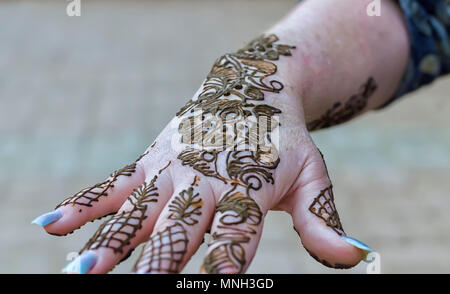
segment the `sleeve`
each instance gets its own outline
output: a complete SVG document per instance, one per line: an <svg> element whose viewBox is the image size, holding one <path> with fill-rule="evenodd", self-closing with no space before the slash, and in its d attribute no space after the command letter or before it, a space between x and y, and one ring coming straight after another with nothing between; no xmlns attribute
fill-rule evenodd
<svg viewBox="0 0 450 294"><path fill-rule="evenodd" d="M386 106L399 98L432 82L437 78L450 72L450 38L449 34L450 22L450 0L396 0L403 11L409 34L411 53L406 72L394 96L385 104L381 108Z"/></svg>

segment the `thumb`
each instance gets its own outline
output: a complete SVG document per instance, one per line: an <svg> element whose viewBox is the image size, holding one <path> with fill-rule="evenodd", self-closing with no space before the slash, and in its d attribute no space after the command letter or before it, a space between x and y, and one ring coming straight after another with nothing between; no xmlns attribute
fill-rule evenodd
<svg viewBox="0 0 450 294"><path fill-rule="evenodd" d="M334 268L349 268L354 266L367 257L368 253L372 252L371 248L363 243L346 235L342 226L334 201L332 186L322 154L317 150L308 160L294 187L290 196L292 210L290 211L294 222L294 228L300 236L303 245L310 255L318 261L326 266Z"/></svg>

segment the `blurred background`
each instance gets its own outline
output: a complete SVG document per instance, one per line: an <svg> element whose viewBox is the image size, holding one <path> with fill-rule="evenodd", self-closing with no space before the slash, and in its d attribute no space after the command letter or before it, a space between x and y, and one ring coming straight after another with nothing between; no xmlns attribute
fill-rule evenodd
<svg viewBox="0 0 450 294"><path fill-rule="evenodd" d="M97 228L100 222L90 223L73 234L63 238L46 235L41 228L29 223L37 216L52 209L63 199L85 187L104 179L110 172L132 161L144 151L179 108L191 97L202 81L216 57L225 52L239 48L283 16L296 4L296 0L185 1L81 1L81 17L66 16L66 1L41 1L0 1L0 273L58 273L66 263L67 253L80 249ZM351 235L367 243L381 255L381 273L450 273L450 153L450 79L446 78L382 111L371 113L346 125L313 134L315 141L325 155L335 188L336 204L346 231ZM328 269L315 262L303 249L287 214L272 211L266 220L263 237L249 273L366 273L366 264L362 263L353 269L344 271ZM184 272L197 273L205 250L203 245ZM134 263L137 253L116 268L112 273L128 273Z"/></svg>

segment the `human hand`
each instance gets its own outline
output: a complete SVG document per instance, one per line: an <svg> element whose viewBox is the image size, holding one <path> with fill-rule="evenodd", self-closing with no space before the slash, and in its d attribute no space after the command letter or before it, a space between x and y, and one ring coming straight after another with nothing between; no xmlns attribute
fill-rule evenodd
<svg viewBox="0 0 450 294"><path fill-rule="evenodd" d="M66 235L87 222L112 214L102 225L81 251L81 256L65 268L65 272L94 273L105 273L113 269L115 265L129 256L135 247L146 242L133 271L139 273L179 273L202 242L206 231L210 231L211 239L200 271L206 273L242 273L246 271L255 253L261 235L264 218L269 210L284 210L292 215L295 229L299 233L303 245L312 256L325 265L336 268L346 268L356 265L370 251L369 247L345 234L335 207L331 184L323 158L309 135L304 117L302 101L298 98L296 85L289 72L286 60L291 58L297 48L286 44L274 34L266 34L235 53L224 55L217 60L202 86L190 101L182 108L149 148L133 163L112 173L105 181L83 190L65 200L52 212L37 218L34 222L43 226L49 234Z"/></svg>

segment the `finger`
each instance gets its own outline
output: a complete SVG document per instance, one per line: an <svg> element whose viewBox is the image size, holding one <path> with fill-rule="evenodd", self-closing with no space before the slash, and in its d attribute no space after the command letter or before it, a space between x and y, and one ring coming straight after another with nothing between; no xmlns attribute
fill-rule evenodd
<svg viewBox="0 0 450 294"><path fill-rule="evenodd" d="M205 233L209 226L214 210L215 203L210 186L205 182L200 180L200 177L193 175L191 183L180 184L164 209L155 226L153 233L145 245L134 267L133 272L140 273L179 273L201 244Z"/></svg>
<svg viewBox="0 0 450 294"><path fill-rule="evenodd" d="M329 178L326 166L319 150L316 156L312 157L300 176L292 193L292 210L290 211L292 215L295 229L301 238L301 242L305 248L312 257L326 266L334 268L349 268L359 263L368 253L372 251L368 246L361 242L346 235L344 231L335 205L331 182Z"/></svg>
<svg viewBox="0 0 450 294"><path fill-rule="evenodd" d="M142 185L133 191L117 213L102 224L80 252L91 256L95 256L96 262L87 269L85 273L106 273L113 269L116 265L125 259L130 256L135 247L144 241L151 233L157 218L172 192L172 183L166 171L170 164L170 161L166 166L158 171L152 178L148 178ZM73 267L70 263L63 271L70 272Z"/></svg>
<svg viewBox="0 0 450 294"><path fill-rule="evenodd" d="M261 211L260 205L249 196L248 189L239 186L235 186L224 194L216 207L216 211L211 230L211 238L200 272L214 274L223 273L244 273L248 267L253 258L262 233L263 219L265 212Z"/></svg>
<svg viewBox="0 0 450 294"><path fill-rule="evenodd" d="M144 182L144 174L142 166L143 157L149 153L146 152L134 162L114 172L104 181L84 189L61 202L54 211L43 215L37 218L32 222L42 226L49 233L55 235L65 235L74 231L86 223L114 213L118 210L132 190Z"/></svg>

